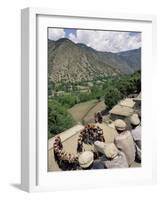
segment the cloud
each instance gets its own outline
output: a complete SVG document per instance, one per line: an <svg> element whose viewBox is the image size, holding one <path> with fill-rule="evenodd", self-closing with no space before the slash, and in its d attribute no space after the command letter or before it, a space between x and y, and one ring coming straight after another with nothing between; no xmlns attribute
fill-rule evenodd
<svg viewBox="0 0 161 200"><path fill-rule="evenodd" d="M84 30L78 30L77 29L76 34L70 33L68 37L74 42L77 43L83 43L95 49L101 51L114 52L127 51L125 50L135 49L141 47L141 33L134 32L132 33L133 32L106 31L85 30Z"/></svg>
<svg viewBox="0 0 161 200"><path fill-rule="evenodd" d="M65 33L64 29L50 28L48 30L48 38L51 40L57 40L61 38L64 38L65 37Z"/></svg>

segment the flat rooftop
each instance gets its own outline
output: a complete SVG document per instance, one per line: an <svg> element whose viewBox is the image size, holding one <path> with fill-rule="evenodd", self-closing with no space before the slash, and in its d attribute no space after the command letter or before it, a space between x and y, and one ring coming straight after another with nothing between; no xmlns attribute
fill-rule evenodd
<svg viewBox="0 0 161 200"><path fill-rule="evenodd" d="M135 104L135 103L132 98L127 98L125 99L120 101L119 104L119 105L128 107L133 108Z"/></svg>
<svg viewBox="0 0 161 200"><path fill-rule="evenodd" d="M131 107L119 105L119 104L115 106L111 109L112 110L108 112L110 112L110 114L123 116L127 117L131 115L134 111Z"/></svg>

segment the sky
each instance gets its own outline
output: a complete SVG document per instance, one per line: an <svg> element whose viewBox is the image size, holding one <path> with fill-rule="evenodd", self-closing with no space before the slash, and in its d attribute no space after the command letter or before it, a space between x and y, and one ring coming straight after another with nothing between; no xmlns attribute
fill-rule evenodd
<svg viewBox="0 0 161 200"><path fill-rule="evenodd" d="M66 28L48 28L48 38L52 40L57 40L61 38L67 38L71 40L76 43L82 43L99 51L103 51L116 53L117 52L130 50L140 48L141 46L141 33L139 32L134 32L114 31L93 30L89 30Z"/></svg>

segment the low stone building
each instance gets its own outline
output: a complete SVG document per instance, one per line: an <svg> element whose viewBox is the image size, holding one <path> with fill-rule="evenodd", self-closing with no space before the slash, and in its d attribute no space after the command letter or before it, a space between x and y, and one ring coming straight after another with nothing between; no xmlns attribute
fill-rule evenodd
<svg viewBox="0 0 161 200"><path fill-rule="evenodd" d="M111 120L122 119L124 120L133 114L134 110L135 103L132 98L127 98L123 100L122 100L109 111L110 115L110 118Z"/></svg>
<svg viewBox="0 0 161 200"><path fill-rule="evenodd" d="M134 108L135 104L135 103L132 98L127 98L125 99L120 101L119 104L119 105L124 106L131 108Z"/></svg>
<svg viewBox="0 0 161 200"><path fill-rule="evenodd" d="M110 119L113 120L113 121L117 119L121 119L126 120L124 119L132 115L134 111L135 110L129 107L123 106L122 106L118 104L119 105L114 106L110 112L109 111L110 115Z"/></svg>

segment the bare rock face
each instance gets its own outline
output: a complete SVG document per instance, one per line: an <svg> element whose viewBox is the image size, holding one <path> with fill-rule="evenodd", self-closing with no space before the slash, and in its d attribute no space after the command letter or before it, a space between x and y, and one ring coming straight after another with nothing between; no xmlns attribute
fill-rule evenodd
<svg viewBox="0 0 161 200"><path fill-rule="evenodd" d="M50 79L55 82L76 82L86 80L92 80L96 78L103 77L113 76L119 74L126 74L133 73L134 71L123 57L117 54L113 53L103 52L99 52L83 44L76 44L68 39L64 38L54 41L48 40L48 71Z"/></svg>

